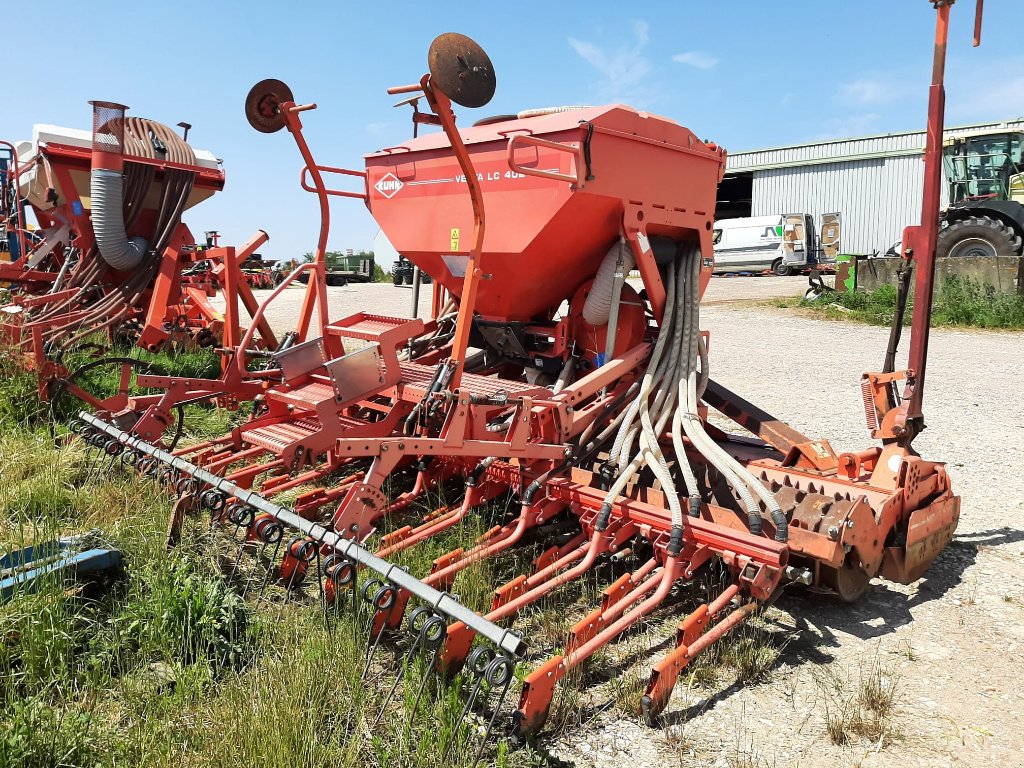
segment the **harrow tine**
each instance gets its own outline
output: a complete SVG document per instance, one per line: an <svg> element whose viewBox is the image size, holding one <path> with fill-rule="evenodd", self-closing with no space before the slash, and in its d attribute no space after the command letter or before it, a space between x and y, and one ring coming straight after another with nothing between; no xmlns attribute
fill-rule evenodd
<svg viewBox="0 0 1024 768"><path fill-rule="evenodd" d="M252 534L261 542L255 557L258 562L264 560L267 548L272 544L276 546L272 562L276 562L279 544L283 536L283 528L272 517L265 515L260 515L253 524ZM242 594L242 599L246 597L253 581L252 577L246 581Z"/></svg>
<svg viewBox="0 0 1024 768"><path fill-rule="evenodd" d="M255 608L258 609L270 581L274 568L273 564L277 562L280 551L281 539L278 539L274 546L274 551L268 563L262 583L256 601Z"/></svg>
<svg viewBox="0 0 1024 768"><path fill-rule="evenodd" d="M434 614L429 617L420 632L421 636L421 646L431 651L431 657L417 693L412 710L408 717L410 721L414 718L427 683L431 676L437 672L439 652L442 647L446 633L446 624L440 616Z"/></svg>
<svg viewBox="0 0 1024 768"><path fill-rule="evenodd" d="M496 687L501 687L501 691L478 748L472 767L476 768L480 760L497 716L503 705L511 686L514 675L514 664L508 656L503 653L497 656L488 666L485 676L492 691Z"/></svg>
<svg viewBox="0 0 1024 768"><path fill-rule="evenodd" d="M326 593L323 580L323 572L321 555L319 547L317 547L315 556L317 573L316 578L319 594L319 599L321 604L325 626L329 634L333 634L333 630L328 609Z"/></svg>
<svg viewBox="0 0 1024 768"><path fill-rule="evenodd" d="M230 582L234 579L240 564L243 553L248 542L245 538L239 545L237 554L227 580Z"/></svg>
<svg viewBox="0 0 1024 768"><path fill-rule="evenodd" d="M400 673L396 676L393 684L385 698L381 709L370 727L371 732L376 728L395 694L403 676L407 673L410 662L424 639L424 630L431 612L429 608L422 606L415 609L410 615L408 620L407 629L414 639L412 644L402 660Z"/></svg>
<svg viewBox="0 0 1024 768"><path fill-rule="evenodd" d="M489 646L479 646L469 656L468 663L473 677L474 683L470 693L459 717L455 723L450 737L442 755L441 763L446 764L449 755L458 737L459 730L467 716L472 710L485 681L485 674L488 666L495 657L494 651Z"/></svg>
<svg viewBox="0 0 1024 768"><path fill-rule="evenodd" d="M291 599L294 587L304 580L309 564L315 557L318 548L312 539L295 537L288 544L281 562L281 576L284 577L287 569L287 581L285 589L285 597L278 609L277 622L281 621L284 609Z"/></svg>
<svg viewBox="0 0 1024 768"><path fill-rule="evenodd" d="M426 664L423 677L417 690L413 705L406 719L409 727L405 730L411 731L412 724L415 719L422 696L430 679L438 673L438 660L440 651L443 646L446 629L446 623L443 618L433 613L426 621L420 632L420 644L423 650L430 650L430 657ZM404 729L401 752L405 750L407 734Z"/></svg>
<svg viewBox="0 0 1024 768"><path fill-rule="evenodd" d="M87 455L89 462L87 467L85 485L91 484L95 478L94 475L96 468L102 461L103 452L100 447L95 441L97 436L88 441L89 450Z"/></svg>
<svg viewBox="0 0 1024 768"><path fill-rule="evenodd" d="M377 648L384 633L390 621L382 621L375 636L372 630L377 615L385 611L388 619L396 604L397 592L391 585L387 585L378 579L372 579L364 584L362 591L364 599L377 609L370 615L366 657L361 679L365 680ZM371 644L370 637L374 638Z"/></svg>

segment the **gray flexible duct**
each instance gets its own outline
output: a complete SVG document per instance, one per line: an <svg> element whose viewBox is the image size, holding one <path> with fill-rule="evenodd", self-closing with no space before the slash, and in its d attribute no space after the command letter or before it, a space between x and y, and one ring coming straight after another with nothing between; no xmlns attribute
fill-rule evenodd
<svg viewBox="0 0 1024 768"><path fill-rule="evenodd" d="M609 320L616 267L620 253L623 260L623 271L626 276L636 263L631 248L621 237L618 242L609 250L602 262L595 277L591 290L586 299L582 313L583 319L591 325L599 326L607 324Z"/></svg>
<svg viewBox="0 0 1024 768"><path fill-rule="evenodd" d="M100 254L105 262L116 270L122 271L134 269L140 264L148 249L148 242L142 237L127 238L123 213L123 190L124 178L121 172L104 169L92 169L91 174L91 220Z"/></svg>

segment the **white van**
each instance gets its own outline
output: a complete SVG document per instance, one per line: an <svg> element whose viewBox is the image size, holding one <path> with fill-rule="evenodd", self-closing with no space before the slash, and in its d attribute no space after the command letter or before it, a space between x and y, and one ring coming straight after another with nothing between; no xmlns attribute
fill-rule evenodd
<svg viewBox="0 0 1024 768"><path fill-rule="evenodd" d="M713 233L715 262L714 269L715 274L734 272L760 272L771 270L777 275L784 276L802 268L816 263L816 247L813 217L805 214L776 214L766 216L720 220L715 222Z"/></svg>

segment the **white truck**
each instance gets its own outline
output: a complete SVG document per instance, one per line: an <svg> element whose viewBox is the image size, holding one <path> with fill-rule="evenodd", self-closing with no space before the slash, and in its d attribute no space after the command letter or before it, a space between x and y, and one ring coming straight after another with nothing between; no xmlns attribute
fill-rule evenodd
<svg viewBox="0 0 1024 768"><path fill-rule="evenodd" d="M715 222L713 233L715 261L714 272L718 274L737 272L762 272L768 270L779 276L789 275L817 265L825 259L833 259L838 251L840 214L826 214L822 216L823 241L819 242L813 217L809 214L797 213L720 220Z"/></svg>

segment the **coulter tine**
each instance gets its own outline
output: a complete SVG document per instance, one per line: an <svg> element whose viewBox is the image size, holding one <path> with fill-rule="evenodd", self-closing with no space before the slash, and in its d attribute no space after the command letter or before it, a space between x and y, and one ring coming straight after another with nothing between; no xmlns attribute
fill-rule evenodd
<svg viewBox="0 0 1024 768"><path fill-rule="evenodd" d="M701 606L680 623L676 640L676 647L654 666L645 693L640 702L641 713L648 725L656 725L659 716L666 706L679 674L694 658L743 622L759 607L759 603L752 601L737 608L716 624L708 628L708 622L722 612L739 591L737 586L733 585L711 604Z"/></svg>
<svg viewBox="0 0 1024 768"><path fill-rule="evenodd" d="M513 617L519 609L534 603L563 585L583 575L595 564L599 555L607 551L610 541L608 537L597 534L574 549L566 551L556 560L549 560L547 565L529 577L519 576L496 591L491 610L484 618L496 622ZM449 627L442 658L443 664L448 674L453 676L460 670L472 645L475 633L459 621Z"/></svg>
<svg viewBox="0 0 1024 768"><path fill-rule="evenodd" d="M654 571L654 560L650 561L633 575L630 584L640 582L627 592L621 579L604 593L605 607L581 622L572 630L564 654L553 658L526 677L519 707L519 728L522 733L532 733L541 728L546 720L555 685L599 649L612 641L660 605L668 595L682 567L675 558L670 558L660 571ZM650 577L641 581L637 574Z"/></svg>

